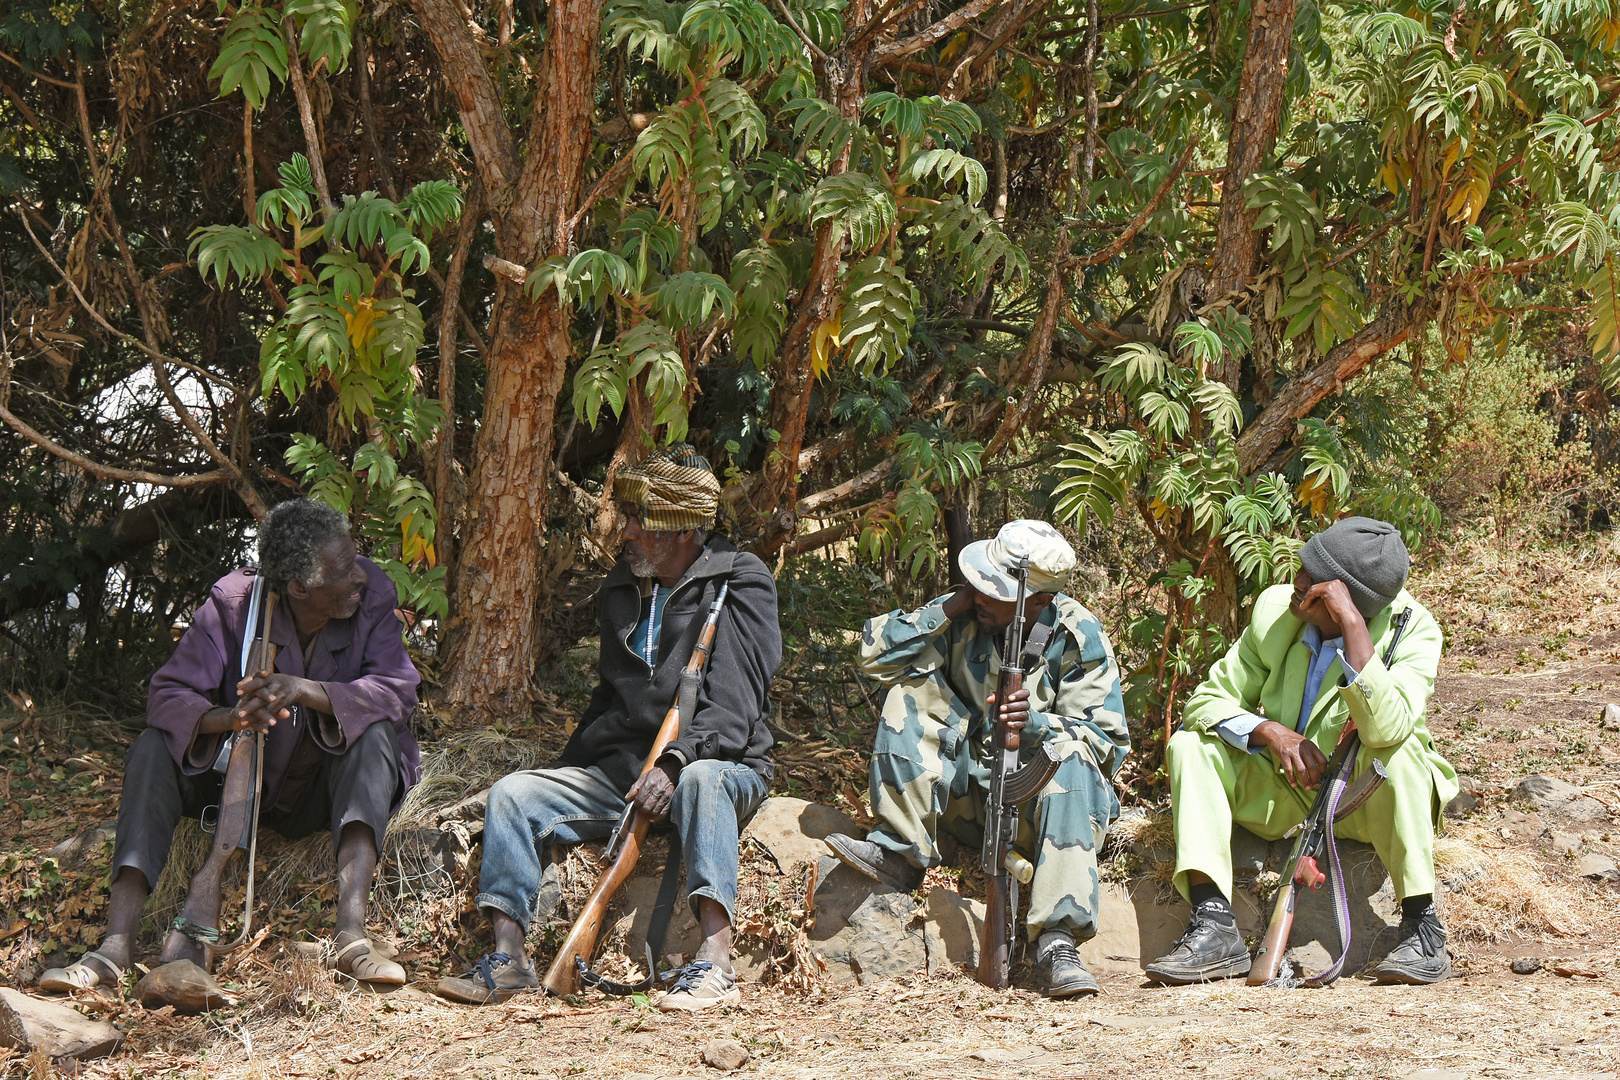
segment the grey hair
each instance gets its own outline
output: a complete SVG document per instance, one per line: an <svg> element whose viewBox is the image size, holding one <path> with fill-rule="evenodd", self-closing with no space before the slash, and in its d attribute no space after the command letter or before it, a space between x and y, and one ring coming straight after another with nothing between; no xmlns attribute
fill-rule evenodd
<svg viewBox="0 0 1620 1080"><path fill-rule="evenodd" d="M307 586L325 585L320 550L333 539L348 536L350 532L349 522L341 513L322 503L304 497L279 503L270 510L260 529L258 548L260 568L272 589L283 590L290 581L297 581Z"/></svg>

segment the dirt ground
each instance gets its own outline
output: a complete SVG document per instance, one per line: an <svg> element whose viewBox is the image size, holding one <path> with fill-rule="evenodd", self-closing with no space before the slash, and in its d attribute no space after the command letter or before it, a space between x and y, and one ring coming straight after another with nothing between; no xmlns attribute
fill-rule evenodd
<svg viewBox="0 0 1620 1080"><path fill-rule="evenodd" d="M1495 877L1442 898L1459 977L1429 988L1382 987L1348 976L1327 990L1252 990L1233 984L1164 989L1127 974L1104 974L1099 998L1054 1004L1025 989L988 992L965 974L796 991L746 984L741 1007L695 1018L668 1017L634 1001L590 998L579 1004L530 997L483 1009L450 1005L424 992L439 969L432 944L477 924L462 910L433 921L408 924L389 907L377 932L396 940L417 983L385 996L345 988L283 946L286 938L316 923L326 892L315 881L286 884L287 909L252 955L237 958L226 980L243 1004L200 1017L177 1017L92 991L78 1005L127 1029L127 1044L113 1056L77 1066L79 1075L101 1077L341 1078L719 1075L703 1056L714 1040L734 1040L749 1053L737 1074L770 1077L1078 1077L1199 1075L1273 1077L1620 1077L1620 885L1580 877L1580 858L1620 851L1620 722L1605 728L1602 707L1620 700L1620 547L1601 538L1551 552L1486 537L1456 546L1415 573L1411 588L1438 616L1450 641L1428 718L1438 744L1457 767L1472 805L1447 822L1451 847L1488 859ZM54 845L109 815L130 730L109 721L64 729L12 709L0 719L0 984L26 988L42 965L97 940L106 867L43 857ZM1516 801L1514 786L1531 772L1567 780L1609 810L1608 820L1567 821ZM5 1075L50 1075L50 1064L14 1056L0 1061ZM1507 965L1515 957L1541 961L1534 974L1514 975Z"/></svg>

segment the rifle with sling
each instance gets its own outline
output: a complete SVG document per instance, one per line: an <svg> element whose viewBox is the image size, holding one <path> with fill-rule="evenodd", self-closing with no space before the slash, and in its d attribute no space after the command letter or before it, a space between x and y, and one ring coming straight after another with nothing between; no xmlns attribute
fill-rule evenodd
<svg viewBox="0 0 1620 1080"><path fill-rule="evenodd" d="M214 834L204 865L191 880L185 904L171 928L207 946L213 956L230 951L246 943L251 932L254 895L254 865L262 788L266 733L234 730L223 742L219 757L224 763L224 780L219 802L212 830L208 826L208 809L203 814L204 830ZM240 669L243 679L271 674L274 669L277 646L269 639L278 596L268 590L265 577L256 575L249 600ZM248 852L246 891L241 929L236 938L225 943L217 925L221 900L221 879L226 866L240 849Z"/></svg>
<svg viewBox="0 0 1620 1080"><path fill-rule="evenodd" d="M1036 795L1054 776L1060 763L1052 746L1043 740L1028 763L1019 767L1019 732L1002 728L999 711L1010 695L1022 688L1026 674L1034 670L1043 659L1052 628L1037 623L1026 640L1024 608L1027 594L1028 556L1018 556L1014 570L1017 582L1015 613L1005 635L994 706L990 715L991 765L981 863L987 884L987 905L977 976L982 984L999 990L1008 986L1011 949L1016 927L1019 883L1028 884L1033 879L1034 865L1014 848L1020 805Z"/></svg>
<svg viewBox="0 0 1620 1080"><path fill-rule="evenodd" d="M647 990L657 983L654 936L661 940L679 871L679 846L672 843L667 870L649 933L646 978L637 984L617 984L591 971L589 966L612 898L634 870L652 821L633 801L627 805L603 855L610 862L575 921L541 983L547 992L558 997L574 993L584 984L621 996ZM667 712L645 760L641 775L646 775L695 714L697 696L730 584L723 581L681 676L676 699Z"/></svg>
<svg viewBox="0 0 1620 1080"><path fill-rule="evenodd" d="M1338 977L1349 949L1352 933L1349 909L1334 833L1334 824L1362 806L1387 779L1384 764L1375 758L1361 775L1352 779L1361 743L1353 721L1349 721L1327 765L1324 778L1306 818L1299 826L1274 904L1273 913L1247 979L1248 985L1296 985L1312 987L1326 986ZM1328 856L1333 882L1331 897L1341 945L1340 955L1328 968L1298 981L1280 978L1282 960L1290 938L1301 886L1317 891L1327 879L1317 864L1324 850ZM1388 668L1413 612L1409 606L1392 620L1395 633L1382 659Z"/></svg>

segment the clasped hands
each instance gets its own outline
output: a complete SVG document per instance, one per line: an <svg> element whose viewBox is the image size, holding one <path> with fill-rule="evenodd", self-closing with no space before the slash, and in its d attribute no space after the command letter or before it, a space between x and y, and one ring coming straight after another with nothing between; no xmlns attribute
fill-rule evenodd
<svg viewBox="0 0 1620 1080"><path fill-rule="evenodd" d="M658 821L667 816L672 801L676 780L680 771L680 763L672 758L666 757L660 759L652 769L646 771L625 794L625 801L635 803L638 810L651 820Z"/></svg>
<svg viewBox="0 0 1620 1080"><path fill-rule="evenodd" d="M204 717L200 730L204 733L247 730L259 734L267 733L277 722L290 717L292 707L299 705L331 711L329 701L320 683L283 673L269 672L245 678L237 684L238 701L230 707L212 710Z"/></svg>

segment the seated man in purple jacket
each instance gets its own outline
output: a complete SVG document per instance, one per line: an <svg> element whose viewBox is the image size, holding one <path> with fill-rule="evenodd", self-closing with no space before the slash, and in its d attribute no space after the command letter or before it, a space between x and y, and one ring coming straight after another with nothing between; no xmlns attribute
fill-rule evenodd
<svg viewBox="0 0 1620 1080"><path fill-rule="evenodd" d="M734 1004L741 998L731 964L731 924L737 893L739 828L765 798L772 773L767 715L769 687L782 657L775 581L761 560L713 534L721 487L706 460L684 443L617 474L613 490L624 517L624 554L596 594L600 636L599 683L557 763L505 776L488 793L478 904L491 920L495 949L464 977L440 980L440 994L473 1005L497 1001L541 985L525 944L527 928L556 905L553 869L546 864L549 846L606 838L630 801L653 820L671 817L685 863L689 901L704 938L658 1009L687 1012ZM645 775L640 775L710 608L723 583L729 588L691 720Z"/></svg>
<svg viewBox="0 0 1620 1080"><path fill-rule="evenodd" d="M419 777L419 751L407 723L416 703L419 677L405 650L394 585L373 562L357 556L345 516L320 503L298 498L273 507L260 529L258 571L280 598L269 636L278 647L275 672L267 677L238 678L253 569L237 570L217 582L169 661L150 680L146 729L132 747L126 765L114 853L107 933L98 948L67 968L48 971L39 982L44 991L115 985L132 959L131 951L146 900L167 861L174 831L183 815L197 815L219 802L224 776L213 770L223 739L230 730L266 731L260 823L292 839L329 827L336 846L338 894L332 966L363 982L403 985L406 972L381 954L365 933L365 912L381 839L392 811ZM167 936L161 961L189 959L206 967L206 946L176 929Z"/></svg>

